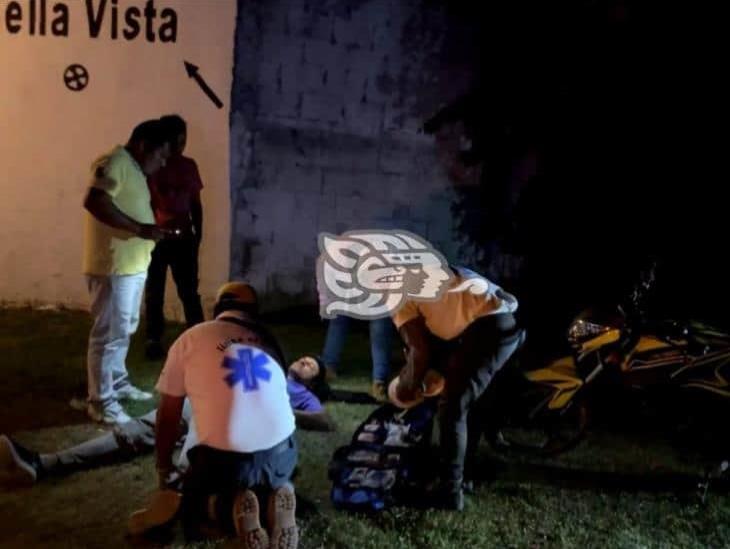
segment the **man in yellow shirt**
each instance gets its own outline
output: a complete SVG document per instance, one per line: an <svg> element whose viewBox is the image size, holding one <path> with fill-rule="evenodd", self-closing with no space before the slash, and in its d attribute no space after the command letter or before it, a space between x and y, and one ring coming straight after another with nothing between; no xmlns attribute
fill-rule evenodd
<svg viewBox="0 0 730 549"><path fill-rule="evenodd" d="M436 301L408 301L392 316L407 348L407 363L400 375L396 391L398 401L411 401L423 391L424 377L428 368L437 369L445 377L445 385L438 404L441 467L440 476L441 483L435 504L446 509L461 510L463 505L464 468L468 441L472 451L478 441L477 418L469 418L469 412L484 392L496 373L520 345L521 333L512 314L518 307L516 298L483 277L467 269L454 267L454 276L447 291Z"/></svg>
<svg viewBox="0 0 730 549"><path fill-rule="evenodd" d="M143 400L151 398L152 394L139 390L130 383L125 363L130 340L138 325L140 305L152 249L155 242L163 238L164 232L155 225L146 177L162 167L169 152L169 143L161 125L156 119L140 123L134 130L126 146L118 146L95 162L92 167L94 176L84 202L87 212L85 230L83 268L91 300L91 311L94 321L89 338L87 355L88 399L87 413L93 420L110 424L124 423L131 420L119 403L120 398Z"/></svg>

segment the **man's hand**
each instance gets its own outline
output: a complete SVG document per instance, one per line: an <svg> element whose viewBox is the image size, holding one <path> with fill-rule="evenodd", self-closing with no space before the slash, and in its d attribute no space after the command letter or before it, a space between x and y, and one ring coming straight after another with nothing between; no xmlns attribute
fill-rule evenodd
<svg viewBox="0 0 730 549"><path fill-rule="evenodd" d="M193 197L191 205L191 210L190 210L194 236L196 245L199 247L203 236L203 221L202 206L199 193Z"/></svg>
<svg viewBox="0 0 730 549"><path fill-rule="evenodd" d="M156 417L155 441L156 459L156 468L158 472L158 483L167 482L171 473L175 469L173 465L172 457L176 442L178 438L178 431L182 413L184 398L161 393L161 397Z"/></svg>
<svg viewBox="0 0 730 549"><path fill-rule="evenodd" d="M163 239L170 232L164 230L153 224L140 224L136 234L140 238L151 240L157 242Z"/></svg>
<svg viewBox="0 0 730 549"><path fill-rule="evenodd" d="M141 238L151 240L157 242L165 237L166 231L153 224L142 224L124 213L115 205L111 196L105 191L98 187L91 187L88 192L84 202L84 207L97 219L101 222L111 227L127 231Z"/></svg>
<svg viewBox="0 0 730 549"><path fill-rule="evenodd" d="M399 400L403 402L407 402L415 400L419 398L422 394L422 390L411 383L404 383L401 377L399 375L399 380L396 386L395 390L396 396Z"/></svg>
<svg viewBox="0 0 730 549"><path fill-rule="evenodd" d="M420 387L420 383L415 379L413 369L407 365L400 372L398 377L399 381L397 386L398 390L413 392Z"/></svg>

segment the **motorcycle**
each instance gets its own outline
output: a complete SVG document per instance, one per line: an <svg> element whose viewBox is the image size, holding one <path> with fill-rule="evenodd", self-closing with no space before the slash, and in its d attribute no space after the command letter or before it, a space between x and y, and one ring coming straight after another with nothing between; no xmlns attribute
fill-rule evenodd
<svg viewBox="0 0 730 549"><path fill-rule="evenodd" d="M697 322L680 323L675 321L649 322L645 311L647 298L655 280L655 265L644 273L626 303L608 311L586 310L575 318L568 329L567 338L573 353L550 362L545 367L516 371L508 367L499 374L490 407L490 417L485 433L492 448L498 453L515 455L551 456L570 449L583 439L590 422L592 409L601 396L608 395L609 401L625 403L630 396L638 396L643 402L668 401L675 410L683 398L693 399L686 402L701 403L704 409L710 400L726 414L730 403L730 335Z"/></svg>

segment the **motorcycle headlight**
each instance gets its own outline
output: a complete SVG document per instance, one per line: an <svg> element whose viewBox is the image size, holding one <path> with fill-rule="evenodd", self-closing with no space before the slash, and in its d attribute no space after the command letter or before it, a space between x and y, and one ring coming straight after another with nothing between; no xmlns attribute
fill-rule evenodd
<svg viewBox="0 0 730 549"><path fill-rule="evenodd" d="M568 331L568 339L571 344L577 344L589 339L596 337L612 329L608 326L607 326L580 319L573 322Z"/></svg>

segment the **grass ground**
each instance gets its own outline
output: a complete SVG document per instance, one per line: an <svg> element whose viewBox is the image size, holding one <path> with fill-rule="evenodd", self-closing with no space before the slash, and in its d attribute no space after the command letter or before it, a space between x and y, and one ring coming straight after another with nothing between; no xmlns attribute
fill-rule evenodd
<svg viewBox="0 0 730 549"><path fill-rule="evenodd" d="M697 462L646 431L633 430L628 434L594 431L578 448L563 457L539 464L509 466L493 484L480 486L461 514L399 509L373 517L355 516L333 510L328 499L327 463L334 449L348 441L351 432L373 407L333 403L327 406L341 428L336 433L300 433L301 473L297 480L303 548L581 547L730 547L730 496L724 493L711 494L704 506L692 490L675 490L679 484L658 482L636 489L631 482L623 484L627 474L638 481L655 478L657 473L674 474L685 481L700 469ZM82 390L85 377L84 358L89 319L84 312L34 310L0 310L0 432L9 433L30 446L45 452L82 441L100 431L67 405L69 398ZM155 477L152 455L134 461L44 481L22 491L0 492L0 547L127 547L184 546L180 533L167 541L129 540L123 535L128 514L143 505ZM365 336L355 333L344 357L345 372L335 384L342 388L366 390L368 382L368 354ZM278 324L273 327L290 355L320 350L324 335L322 327ZM136 384L151 389L162 365L144 360L140 338L135 338L127 365ZM229 546L232 541L212 541L209 546ZM133 413L144 413L150 406L136 406Z"/></svg>

